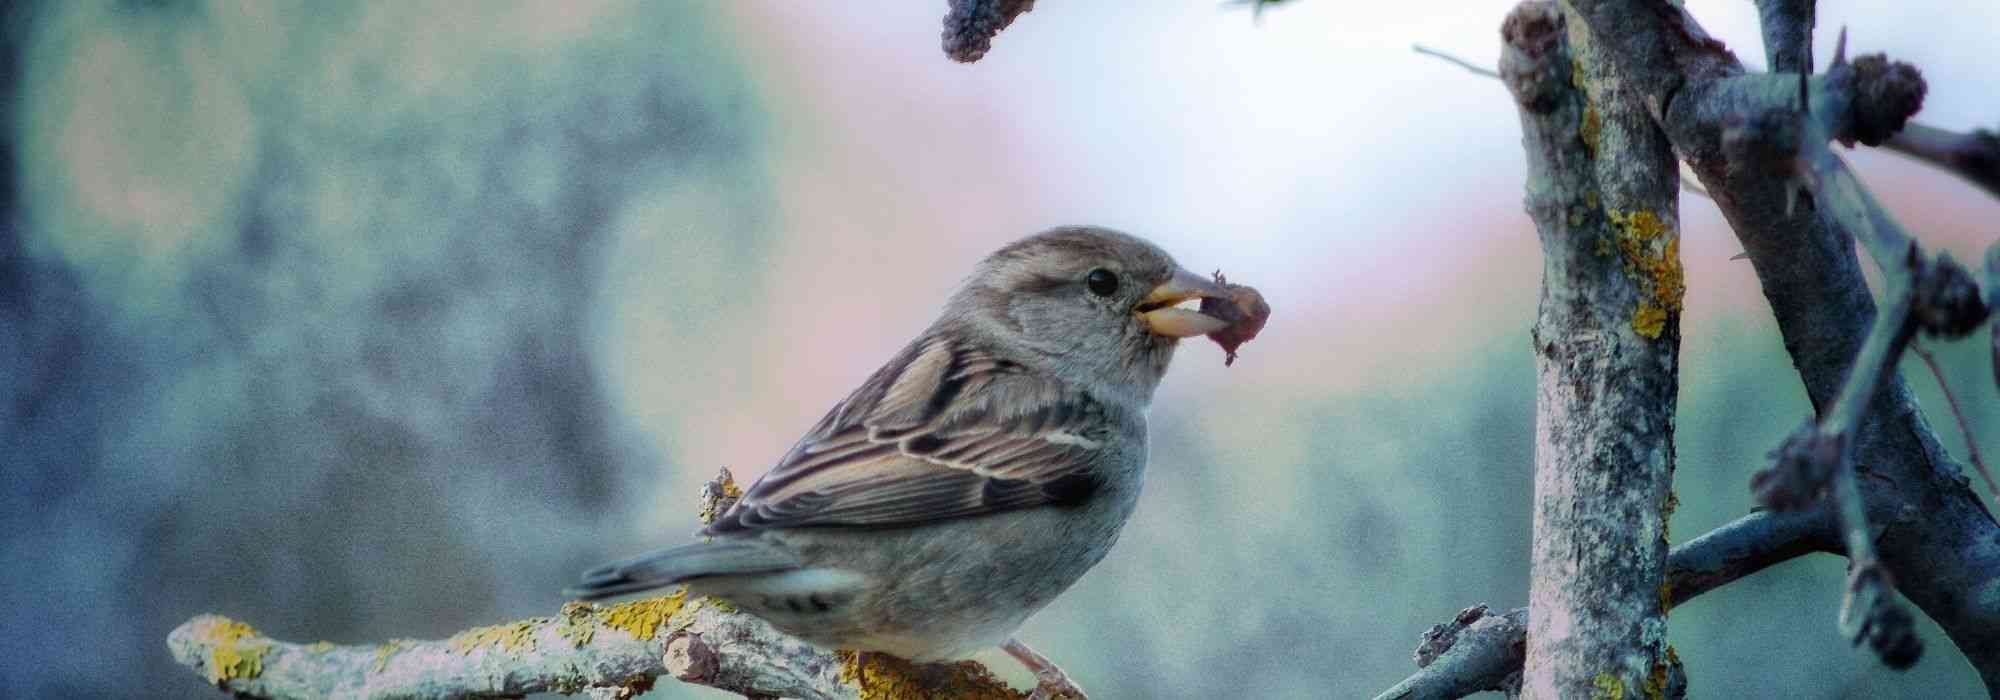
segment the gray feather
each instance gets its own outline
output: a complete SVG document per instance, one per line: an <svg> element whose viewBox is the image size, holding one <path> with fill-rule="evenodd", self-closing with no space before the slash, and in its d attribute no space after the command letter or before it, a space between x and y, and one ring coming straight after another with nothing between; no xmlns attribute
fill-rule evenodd
<svg viewBox="0 0 2000 700"><path fill-rule="evenodd" d="M790 553L755 540L731 540L693 543L662 550L607 564L586 572L579 586L564 590L567 596L584 600L593 600L662 587L701 577L775 572L798 568L801 562Z"/></svg>

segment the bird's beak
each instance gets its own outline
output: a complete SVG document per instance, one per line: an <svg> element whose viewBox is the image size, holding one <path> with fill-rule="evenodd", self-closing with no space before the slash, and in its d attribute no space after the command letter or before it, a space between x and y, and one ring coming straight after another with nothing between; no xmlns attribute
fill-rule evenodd
<svg viewBox="0 0 2000 700"><path fill-rule="evenodd" d="M1199 336L1217 331L1229 325L1226 321L1191 309L1175 306L1188 301L1208 297L1227 297L1226 292L1220 286L1201 276L1183 269L1177 269L1174 276L1168 281L1152 289L1134 309L1153 334L1177 338Z"/></svg>

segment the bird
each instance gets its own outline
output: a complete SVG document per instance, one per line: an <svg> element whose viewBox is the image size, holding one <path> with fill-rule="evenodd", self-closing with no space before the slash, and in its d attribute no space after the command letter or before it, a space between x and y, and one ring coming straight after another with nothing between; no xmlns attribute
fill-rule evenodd
<svg viewBox="0 0 2000 700"><path fill-rule="evenodd" d="M1021 625L1105 557L1137 504L1148 454L1146 412L1180 340L1220 331L1228 322L1183 304L1227 296L1223 285L1182 268L1161 248L1141 238L1102 227L1074 226L1050 229L1010 243L979 262L930 326L835 406L731 506L699 532L702 540L607 564L586 572L570 596L591 601L685 583L691 594L717 596L786 633L827 648L895 655L918 663L959 659L999 645L1037 676L1037 697L1084 695L1059 667L1014 636Z"/></svg>

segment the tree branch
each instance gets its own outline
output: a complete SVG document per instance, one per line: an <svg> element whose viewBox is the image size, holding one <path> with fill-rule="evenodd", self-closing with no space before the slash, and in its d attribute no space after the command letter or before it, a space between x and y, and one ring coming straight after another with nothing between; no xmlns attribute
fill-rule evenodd
<svg viewBox="0 0 2000 700"><path fill-rule="evenodd" d="M1872 325L1892 340L1893 316L1879 324L1851 245L1858 238L1890 269L1911 257L1894 244L1890 219L1828 151L1825 138L1874 144L1894 133L1922 99L1913 71L1875 57L1813 79L1810 119L1800 120L1798 90L1795 76L1746 76L1740 63L1678 6L1642 0L1567 0L1598 33L1646 99L1650 111L1713 196L1748 251L1813 405L1823 418L1846 391L1843 387ZM1993 689L2000 689L2000 541L2000 532L1957 466L1946 459L1899 375L1883 371L1871 392L1858 395L1860 420L1851 433L1855 488L1864 503L1870 538L1904 594L1938 622ZM1914 317L1927 317L1931 302L1918 299L1911 304ZM1858 567L1855 590L1877 585ZM1796 207L1801 190L1813 195L1808 207ZM1940 314L1938 328L1950 325L1951 314Z"/></svg>
<svg viewBox="0 0 2000 700"><path fill-rule="evenodd" d="M1982 129L1966 134L1912 122L1885 143L1886 148L1915 158L1950 172L1983 189L1995 197L2000 197L2000 134Z"/></svg>
<svg viewBox="0 0 2000 700"><path fill-rule="evenodd" d="M1534 336L1538 378L1536 471L1531 584L1521 691L1535 697L1586 697L1607 692L1664 693L1672 662L1666 643L1666 525L1674 452L1672 440L1678 376L1679 319L1684 289L1677 227L1678 175L1666 140L1609 62L1595 59L1597 39L1579 24L1567 23L1553 2L1526 2L1509 15L1502 29L1505 44L1499 72L1517 102L1528 156L1527 210L1535 221L1544 253L1543 285Z"/></svg>
<svg viewBox="0 0 2000 700"><path fill-rule="evenodd" d="M1489 78L1499 79L1501 77L1499 73L1493 70L1482 67L1447 53L1418 44L1412 44L1411 49L1417 53L1434 57L1462 68L1477 75Z"/></svg>
<svg viewBox="0 0 2000 700"><path fill-rule="evenodd" d="M1840 543L1832 519L1824 511L1775 512L1758 510L1673 548L1667 567L1667 582L1671 606L1678 606L1698 596L1782 562L1813 552L1840 552ZM1375 700L1408 700L1457 698L1479 692L1517 690L1524 657L1528 608L1518 608L1503 615L1490 615L1484 605L1462 611L1454 620L1428 630L1416 653L1419 671L1378 696ZM1466 628L1477 628L1474 634L1464 634Z"/></svg>
<svg viewBox="0 0 2000 700"><path fill-rule="evenodd" d="M909 696L1019 700L1025 698L974 661L919 666L885 655L827 651L778 631L762 620L709 597L687 601L684 589L668 595L612 605L569 602L559 614L467 630L444 640L395 640L375 645L298 644L266 638L245 624L215 615L199 615L172 631L167 644L175 659L234 696L275 700L338 699L454 700L464 698L518 697L531 693L588 693L605 698L632 698L666 677L750 696L833 700ZM726 469L702 489L702 517L709 519L741 494Z"/></svg>
<svg viewBox="0 0 2000 700"><path fill-rule="evenodd" d="M2000 482L1996 482L1979 449L1977 436L1959 403L1953 390L1947 381L1944 372L1931 352L1920 344L1912 344L1908 349L1920 358L1937 383L1950 411L1954 418L1966 443L1968 458L1987 486L1989 494L1996 506L2000 506ZM1992 251L1996 260L2000 260L2000 246L1995 246Z"/></svg>

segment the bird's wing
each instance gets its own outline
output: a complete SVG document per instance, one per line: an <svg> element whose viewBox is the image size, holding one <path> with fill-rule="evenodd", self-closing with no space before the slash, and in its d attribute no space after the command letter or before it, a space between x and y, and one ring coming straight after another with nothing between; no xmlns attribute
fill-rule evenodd
<svg viewBox="0 0 2000 700"><path fill-rule="evenodd" d="M910 525L1041 505L1079 503L1096 491L1118 427L1108 408L1080 391L1027 374L1021 366L947 338L932 337L913 344L832 411L769 472L749 488L742 499L707 528L710 534L741 530L809 526L872 527Z"/></svg>

